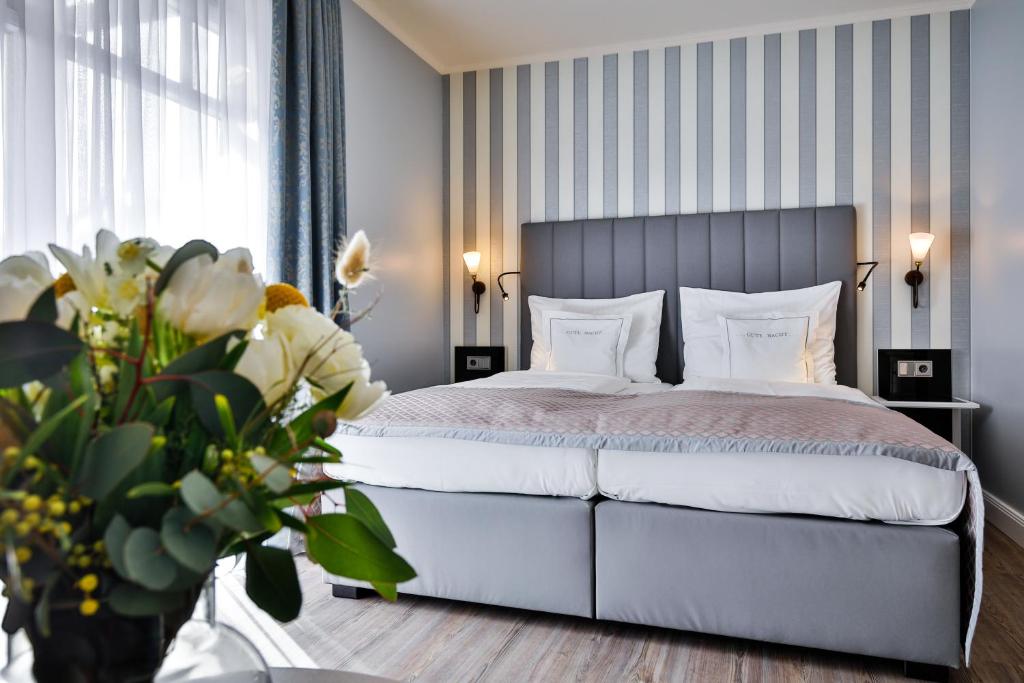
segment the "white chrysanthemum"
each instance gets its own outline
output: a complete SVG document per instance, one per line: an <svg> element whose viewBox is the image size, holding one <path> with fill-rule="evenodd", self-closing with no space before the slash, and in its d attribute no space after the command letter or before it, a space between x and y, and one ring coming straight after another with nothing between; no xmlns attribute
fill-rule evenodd
<svg viewBox="0 0 1024 683"><path fill-rule="evenodd" d="M330 319L310 307L287 306L269 314L266 319L267 335L280 335L285 338L296 369L313 385L313 397L318 400L352 384L348 394L337 412L340 418L354 420L367 414L389 394L383 382L370 382L371 370L363 356L361 347L350 333L340 328Z"/></svg>
<svg viewBox="0 0 1024 683"><path fill-rule="evenodd" d="M261 339L250 339L246 348L235 368L235 372L253 383L260 391L267 406L273 406L289 392L296 380L291 357L287 347L287 341L281 334L270 334Z"/></svg>
<svg viewBox="0 0 1024 683"><path fill-rule="evenodd" d="M350 290L357 287L369 276L370 268L371 248L370 243L364 231L359 230L342 244L341 252L336 262L335 273L338 282Z"/></svg>
<svg viewBox="0 0 1024 683"><path fill-rule="evenodd" d="M204 254L185 261L175 272L160 298L158 309L163 318L183 332L199 339L208 339L233 330L249 331L255 326L264 297L264 286L261 278L253 272L252 256L247 249L232 249L220 256L216 262Z"/></svg>
<svg viewBox="0 0 1024 683"><path fill-rule="evenodd" d="M29 252L23 255L12 256L0 261L0 322L24 319L34 303L43 291L54 282L45 256L39 252Z"/></svg>

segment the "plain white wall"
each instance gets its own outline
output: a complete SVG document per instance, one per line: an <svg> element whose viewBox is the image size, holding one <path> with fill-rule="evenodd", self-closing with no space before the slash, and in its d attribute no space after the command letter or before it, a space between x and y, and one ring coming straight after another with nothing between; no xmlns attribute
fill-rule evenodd
<svg viewBox="0 0 1024 683"><path fill-rule="evenodd" d="M350 0L343 0L343 15L348 234L364 228L374 247L376 281L364 286L352 299L355 310L370 303L378 290L382 296L372 315L352 328L373 368L374 379L384 379L394 391L402 391L443 382L442 181L442 77Z"/></svg>
<svg viewBox="0 0 1024 683"><path fill-rule="evenodd" d="M1024 180L1024 136L1021 132L1021 113L1024 109L1024 83L1019 72L1024 61L1024 3L1019 0L978 0L972 10L972 179L972 397L984 406L975 422L974 454L984 487L1020 511L1024 511L1024 306L1024 213L1021 209L1021 191Z"/></svg>

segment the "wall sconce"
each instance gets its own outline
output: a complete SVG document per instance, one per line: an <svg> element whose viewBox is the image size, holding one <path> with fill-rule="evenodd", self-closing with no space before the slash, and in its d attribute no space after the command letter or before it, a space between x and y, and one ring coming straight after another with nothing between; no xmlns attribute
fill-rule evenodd
<svg viewBox="0 0 1024 683"><path fill-rule="evenodd" d="M481 259L481 253L478 251L464 252L463 256L467 269L473 281L472 287L472 291L474 295L474 313L479 314L480 299L486 290L485 284L477 279L477 276Z"/></svg>
<svg viewBox="0 0 1024 683"><path fill-rule="evenodd" d="M879 263L878 261L865 261L856 263L857 266L870 266L865 276L857 285L857 291L861 292L865 291L868 280Z"/></svg>
<svg viewBox="0 0 1024 683"><path fill-rule="evenodd" d="M520 271L508 271L500 274L497 279L497 283L499 287L503 301L509 301L509 295L502 285L502 278L509 275L516 275L520 274Z"/></svg>
<svg viewBox="0 0 1024 683"><path fill-rule="evenodd" d="M918 308L919 304L918 289L924 280L924 276L920 269L927 255L934 238L934 234L923 232L916 232L909 235L911 247L912 257L914 264L914 269L907 272L905 276L905 282L911 286L913 292L912 303L914 308Z"/></svg>

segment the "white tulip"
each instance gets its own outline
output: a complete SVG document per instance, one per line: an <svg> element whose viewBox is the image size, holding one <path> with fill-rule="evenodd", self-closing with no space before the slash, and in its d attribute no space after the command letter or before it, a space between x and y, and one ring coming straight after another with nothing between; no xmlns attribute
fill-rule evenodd
<svg viewBox="0 0 1024 683"><path fill-rule="evenodd" d="M0 322L24 319L39 296L54 282L45 256L41 253L32 251L22 255L12 256L0 261Z"/></svg>
<svg viewBox="0 0 1024 683"><path fill-rule="evenodd" d="M252 382L259 390L267 406L273 406L290 391L295 381L294 370L286 339L280 334L272 334L262 339L250 339L246 348L236 366L234 372Z"/></svg>
<svg viewBox="0 0 1024 683"><path fill-rule="evenodd" d="M95 258L88 246L84 246L81 255L51 243L50 250L63 266L86 302L92 307L109 309L108 292L108 277L117 268L119 260L118 253L120 242L115 234L108 230L100 230L96 236L96 251Z"/></svg>
<svg viewBox="0 0 1024 683"><path fill-rule="evenodd" d="M251 254L246 248L228 250L215 261L205 254L185 261L175 272L160 298L158 309L163 318L182 331L200 340L212 338L233 330L251 331L258 319L259 310L264 298L264 286L260 277L254 273Z"/></svg>
<svg viewBox="0 0 1024 683"><path fill-rule="evenodd" d="M297 370L313 385L313 397L318 400L351 384L351 389L337 412L344 419L354 420L365 415L388 395L385 384L381 382L370 382L370 366L363 357L361 347L350 333L337 326L332 320L308 307L293 305L279 309L266 317L266 326L269 334L279 334L288 340L288 347Z"/></svg>

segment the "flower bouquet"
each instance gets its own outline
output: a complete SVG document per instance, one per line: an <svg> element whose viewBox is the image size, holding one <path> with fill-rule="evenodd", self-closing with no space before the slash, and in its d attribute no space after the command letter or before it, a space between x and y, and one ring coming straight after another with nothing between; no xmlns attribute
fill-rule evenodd
<svg viewBox="0 0 1024 683"><path fill-rule="evenodd" d="M246 592L259 607L281 622L296 618L303 600L291 552L263 543L284 528L303 535L309 557L333 574L370 582L385 598L395 599L397 584L416 575L395 550L395 542L379 513L364 495L340 481L299 479L299 469L339 461L341 454L326 441L340 420L358 420L388 394L382 382L370 382L370 369L352 335L315 310L288 284L263 285L245 248L220 253L209 243L195 240L174 251L145 238L122 241L108 231L98 233L94 254L86 247L81 254L50 246L67 271L54 282L44 256L34 252L0 261L0 523L0 574L9 602L2 626L9 634L25 628L35 653L33 672L38 681L151 680L219 558L244 555ZM351 285L363 277L368 243L360 233L339 263L338 275ZM311 502L324 491L344 488L345 513L311 513Z"/></svg>

